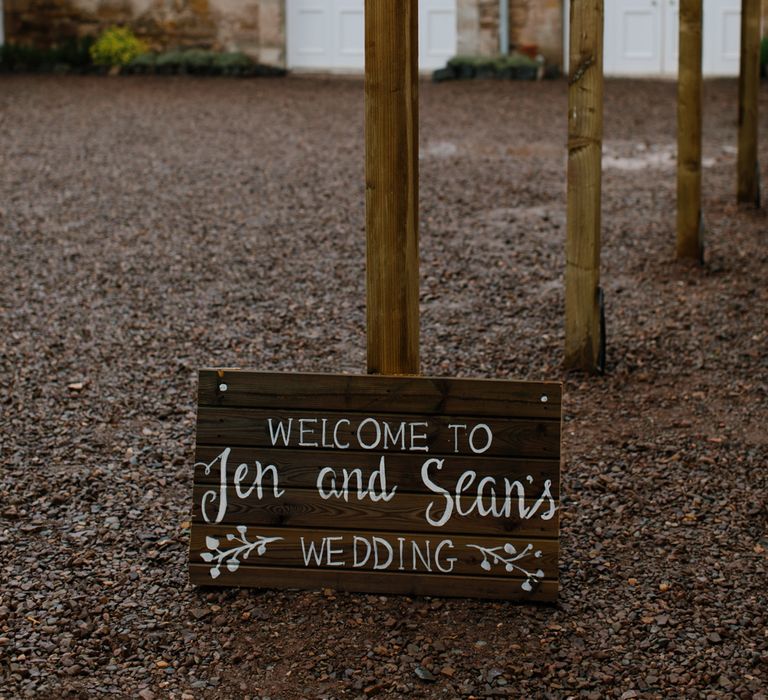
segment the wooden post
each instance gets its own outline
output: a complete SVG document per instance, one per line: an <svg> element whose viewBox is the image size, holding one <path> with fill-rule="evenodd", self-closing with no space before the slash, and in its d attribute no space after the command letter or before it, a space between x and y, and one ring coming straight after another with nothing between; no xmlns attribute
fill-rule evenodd
<svg viewBox="0 0 768 700"><path fill-rule="evenodd" d="M703 228L701 214L701 163L702 119L702 0L680 0L679 43L678 103L677 116L678 140L677 175L677 257L703 261Z"/></svg>
<svg viewBox="0 0 768 700"><path fill-rule="evenodd" d="M601 370L602 336L599 280L601 213L601 172L603 111L603 0L571 0L570 30L568 139L566 276L565 283L565 368L596 372Z"/></svg>
<svg viewBox="0 0 768 700"><path fill-rule="evenodd" d="M365 98L367 277L367 364L369 373L402 374L418 374L419 368L418 194L418 0L365 0Z"/></svg>
<svg viewBox="0 0 768 700"><path fill-rule="evenodd" d="M739 92L738 135L738 201L760 205L758 160L757 155L758 133L759 50L760 44L760 0L742 0Z"/></svg>

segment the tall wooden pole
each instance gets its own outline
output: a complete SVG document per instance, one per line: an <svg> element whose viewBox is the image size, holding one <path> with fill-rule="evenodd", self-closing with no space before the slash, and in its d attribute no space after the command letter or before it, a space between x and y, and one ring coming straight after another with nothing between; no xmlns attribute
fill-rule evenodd
<svg viewBox="0 0 768 700"><path fill-rule="evenodd" d="M419 370L418 190L418 0L365 0L365 114L367 273L367 364L369 373L402 374L417 374Z"/></svg>
<svg viewBox="0 0 768 700"><path fill-rule="evenodd" d="M677 183L677 257L703 261L703 227L701 213L701 158L702 126L702 0L680 0L679 43L678 101L677 118L678 140Z"/></svg>
<svg viewBox="0 0 768 700"><path fill-rule="evenodd" d="M565 368L595 372L601 370L601 316L599 283L601 212L601 171L603 114L603 0L571 0L568 138L566 277L565 282Z"/></svg>
<svg viewBox="0 0 768 700"><path fill-rule="evenodd" d="M760 205L758 161L757 157L758 129L759 56L760 38L760 0L742 0L739 94L738 169L738 186L737 191L738 201Z"/></svg>

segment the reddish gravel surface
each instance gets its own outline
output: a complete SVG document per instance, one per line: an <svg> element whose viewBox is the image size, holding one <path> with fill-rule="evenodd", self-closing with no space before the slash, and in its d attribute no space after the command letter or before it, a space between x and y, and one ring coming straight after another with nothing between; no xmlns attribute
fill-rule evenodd
<svg viewBox="0 0 768 700"><path fill-rule="evenodd" d="M674 263L674 83L608 82L606 99L603 280L608 318L608 373L603 378L567 377L560 603L554 607L452 600L288 591L192 589L186 575L197 367L215 365L275 370L364 372L363 87L357 80L257 80L0 78L0 309L3 333L0 339L0 698L300 698L411 697L766 698L768 683L768 429L768 221L764 212L735 206L736 83L725 81L706 84L705 169L706 266L697 268ZM528 84L485 82L422 86L421 249L423 372L434 375L562 379L566 84L560 81ZM768 115L768 90L763 85L761 110Z"/></svg>

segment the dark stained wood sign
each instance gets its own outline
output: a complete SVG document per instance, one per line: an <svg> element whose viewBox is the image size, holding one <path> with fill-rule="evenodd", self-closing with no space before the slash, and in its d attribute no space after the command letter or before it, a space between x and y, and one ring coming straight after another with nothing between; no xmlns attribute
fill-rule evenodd
<svg viewBox="0 0 768 700"><path fill-rule="evenodd" d="M551 601L557 598L560 470L561 384L415 377L272 374L235 370L203 370L200 374L190 575L194 584L288 588L331 587L347 591Z"/></svg>

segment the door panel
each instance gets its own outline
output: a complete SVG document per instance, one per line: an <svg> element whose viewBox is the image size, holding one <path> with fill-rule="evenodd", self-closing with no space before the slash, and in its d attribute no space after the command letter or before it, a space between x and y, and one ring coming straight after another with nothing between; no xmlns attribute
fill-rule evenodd
<svg viewBox="0 0 768 700"><path fill-rule="evenodd" d="M364 0L287 0L287 46L288 68L334 70L362 72L364 68ZM425 70L441 67L456 53L457 40L456 21L456 0L419 0L419 68Z"/></svg>
<svg viewBox="0 0 768 700"><path fill-rule="evenodd" d="M679 35L679 0L613 0L605 2L604 70L607 75L677 75ZM737 76L739 68L741 0L703 0L703 49L702 68L705 76Z"/></svg>
<svg viewBox="0 0 768 700"><path fill-rule="evenodd" d="M334 55L332 67L363 70L364 66L364 0L333 0L332 6L334 34L331 40L331 45Z"/></svg>
<svg viewBox="0 0 768 700"><path fill-rule="evenodd" d="M290 37L288 43L287 58L289 66L299 66L309 68L320 68L328 64L331 59L330 39L331 35L331 11L325 0L288 0L286 16L287 24L286 30Z"/></svg>
<svg viewBox="0 0 768 700"><path fill-rule="evenodd" d="M663 4L664 22L664 50L662 71L664 75L672 76L676 76L678 72L679 52L679 0L662 0Z"/></svg>
<svg viewBox="0 0 768 700"><path fill-rule="evenodd" d="M649 75L660 74L662 70L662 38L663 18L659 0L616 0L605 3L604 61L606 73L620 75Z"/></svg>
<svg viewBox="0 0 768 700"><path fill-rule="evenodd" d="M722 76L734 76L739 75L740 51L741 15L741 0L704 0L704 72L709 75Z"/></svg>
<svg viewBox="0 0 768 700"><path fill-rule="evenodd" d="M419 68L424 69L433 69L445 66L446 62L456 53L457 40L456 17L456 0L419 0Z"/></svg>

